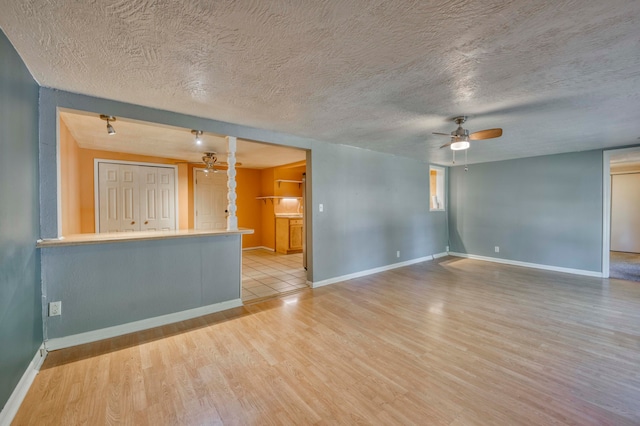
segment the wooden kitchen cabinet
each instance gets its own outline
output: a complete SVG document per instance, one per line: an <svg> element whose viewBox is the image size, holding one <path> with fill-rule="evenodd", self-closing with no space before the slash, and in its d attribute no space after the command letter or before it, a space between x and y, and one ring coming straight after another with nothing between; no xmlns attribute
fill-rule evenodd
<svg viewBox="0 0 640 426"><path fill-rule="evenodd" d="M276 228L275 232L276 236L276 252L284 254L298 253L302 252L303 246L303 218L276 217Z"/></svg>

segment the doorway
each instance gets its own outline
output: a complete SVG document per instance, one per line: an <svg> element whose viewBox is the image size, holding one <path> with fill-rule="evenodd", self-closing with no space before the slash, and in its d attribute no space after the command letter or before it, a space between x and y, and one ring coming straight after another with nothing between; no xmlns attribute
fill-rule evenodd
<svg viewBox="0 0 640 426"><path fill-rule="evenodd" d="M603 233L603 277L640 281L640 147L605 151L603 157L603 192L604 196Z"/></svg>

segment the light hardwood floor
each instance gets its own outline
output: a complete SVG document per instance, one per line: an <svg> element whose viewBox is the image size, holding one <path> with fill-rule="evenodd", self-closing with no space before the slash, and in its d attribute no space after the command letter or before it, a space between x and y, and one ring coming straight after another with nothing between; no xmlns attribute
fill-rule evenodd
<svg viewBox="0 0 640 426"><path fill-rule="evenodd" d="M455 258L444 258L267 301L153 330L50 353L15 419L15 424L99 424L163 425L168 424L378 424L463 425L640 424L640 284L633 282L590 278Z"/></svg>

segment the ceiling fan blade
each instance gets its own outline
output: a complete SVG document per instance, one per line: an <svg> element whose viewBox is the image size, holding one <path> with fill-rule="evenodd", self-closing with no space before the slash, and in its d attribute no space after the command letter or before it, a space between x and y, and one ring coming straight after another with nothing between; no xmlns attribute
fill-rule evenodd
<svg viewBox="0 0 640 426"><path fill-rule="evenodd" d="M432 134L436 135L451 136L451 133L434 132L433 132Z"/></svg>
<svg viewBox="0 0 640 426"><path fill-rule="evenodd" d="M440 149L450 146L453 142L454 141L451 141L441 146Z"/></svg>
<svg viewBox="0 0 640 426"><path fill-rule="evenodd" d="M503 132L501 128L496 128L492 129L488 129L476 132L473 133L468 136L472 140L481 140L495 138L502 136Z"/></svg>

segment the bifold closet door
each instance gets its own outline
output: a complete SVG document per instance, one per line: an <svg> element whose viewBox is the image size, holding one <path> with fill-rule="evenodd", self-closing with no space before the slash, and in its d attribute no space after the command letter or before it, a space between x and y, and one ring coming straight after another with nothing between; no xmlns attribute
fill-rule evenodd
<svg viewBox="0 0 640 426"><path fill-rule="evenodd" d="M140 184L140 230L170 230L175 229L175 176L174 169L146 166L139 166Z"/></svg>
<svg viewBox="0 0 640 426"><path fill-rule="evenodd" d="M170 230L175 229L175 210L176 206L175 183L175 168L132 165L100 162L98 166L99 190L99 220L100 232L128 232L146 230Z"/></svg>
<svg viewBox="0 0 640 426"><path fill-rule="evenodd" d="M129 232L139 230L139 194L137 166L106 163L100 163L98 168L99 180L99 214L100 232Z"/></svg>

